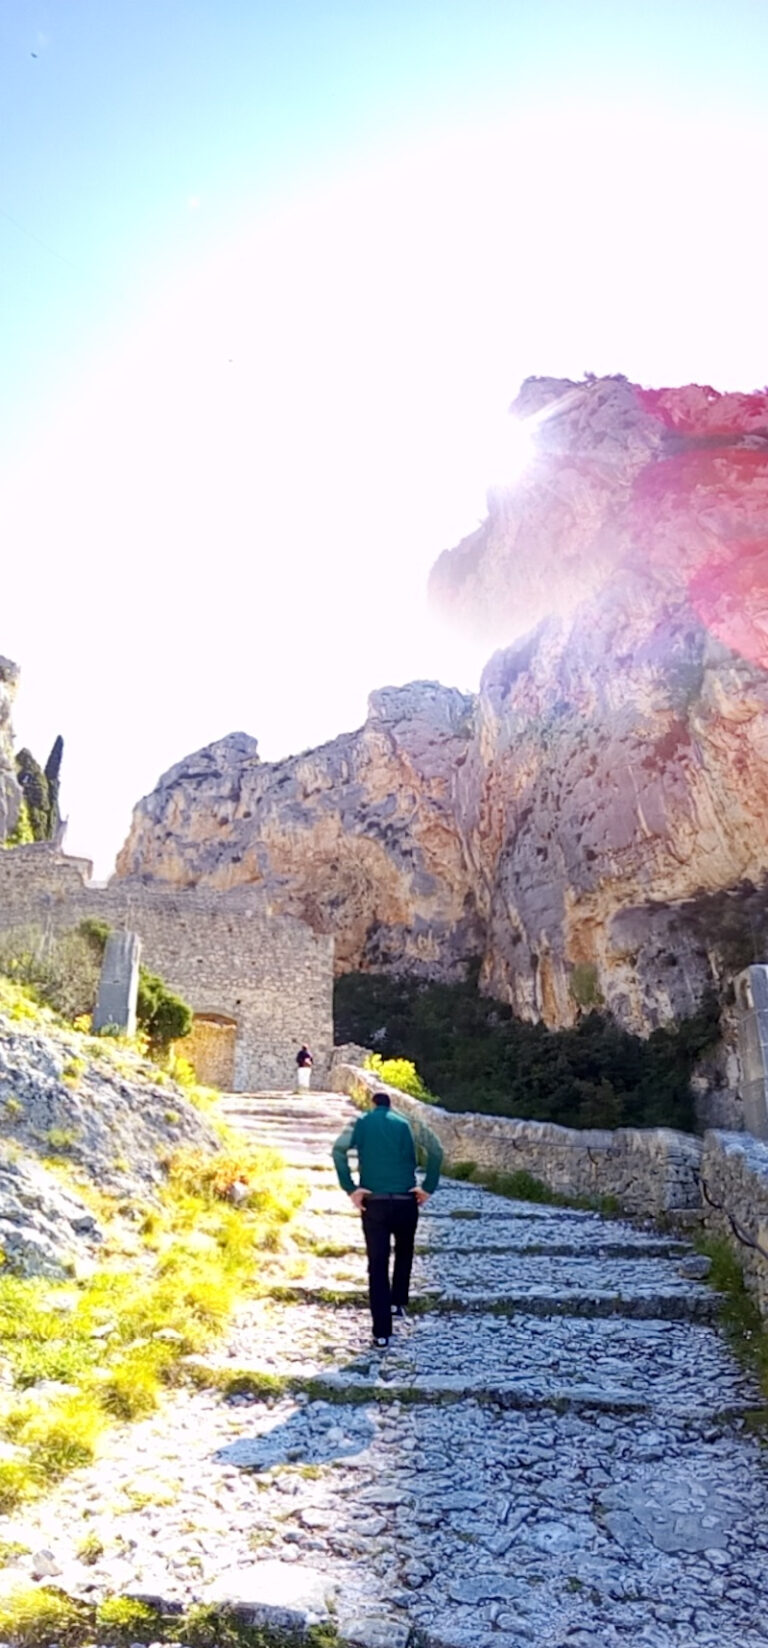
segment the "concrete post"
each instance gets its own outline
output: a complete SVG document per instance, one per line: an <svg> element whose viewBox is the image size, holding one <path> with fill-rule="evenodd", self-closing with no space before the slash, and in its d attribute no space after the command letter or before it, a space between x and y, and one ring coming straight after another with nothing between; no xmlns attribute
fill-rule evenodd
<svg viewBox="0 0 768 1648"><path fill-rule="evenodd" d="M738 1014L738 1039L740 1074L740 1092L744 1109L744 1126L756 1138L768 1140L768 964L755 964L747 968L736 978L735 989Z"/></svg>
<svg viewBox="0 0 768 1648"><path fill-rule="evenodd" d="M141 938L136 934L125 931L113 931L107 939L100 979L98 1001L93 1017L93 1027L96 1032L112 1025L128 1036L136 1033L136 1008L141 948Z"/></svg>

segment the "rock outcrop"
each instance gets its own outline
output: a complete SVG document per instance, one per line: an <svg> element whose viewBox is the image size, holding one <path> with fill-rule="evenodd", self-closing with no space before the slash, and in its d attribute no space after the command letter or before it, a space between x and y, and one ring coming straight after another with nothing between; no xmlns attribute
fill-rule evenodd
<svg viewBox="0 0 768 1648"><path fill-rule="evenodd" d="M12 832L17 822L21 797L21 793L16 776L11 718L18 678L17 666L4 657L0 657L0 842L4 841Z"/></svg>
<svg viewBox="0 0 768 1648"><path fill-rule="evenodd" d="M0 1112L4 1137L0 1150L0 1250L8 1272L59 1277L91 1268L103 1236L89 1204L89 1189L108 1194L134 1218L137 1209L153 1202L166 1177L164 1164L178 1150L185 1147L208 1153L221 1148L215 1131L174 1084L158 1085L156 1070L136 1054L55 1024L54 1015L42 1008L30 1024L12 1010L0 1009ZM64 1168L71 1183L63 1184L50 1158Z"/></svg>
<svg viewBox="0 0 768 1648"><path fill-rule="evenodd" d="M605 1001L624 1024L641 1030L690 1010L725 965L723 931L747 944L755 914L722 907L723 894L761 887L768 869L765 822L768 788L768 394L720 395L709 388L645 391L620 378L585 382L529 380L512 410L534 431L532 462L517 487L491 495L487 523L434 568L432 593L459 621L509 639L532 621L539 627L492 658L481 685L477 743L465 775L467 803L461 820L487 888L484 984L524 1013L564 1025L579 1007Z"/></svg>
<svg viewBox="0 0 768 1648"><path fill-rule="evenodd" d="M643 1030L692 1010L717 974L749 961L768 860L768 393L723 396L708 388L649 391L612 378L586 381L529 380L514 407L534 438L530 465L516 486L493 492L485 525L439 561L432 577L432 595L454 619L506 645L488 663L477 700L425 684L374 694L366 727L312 753L266 767L223 742L174 769L137 809L118 873L182 881L262 881L275 904L336 935L338 969L398 966L450 978L477 956L483 985L525 1015L563 1026L589 1005L605 1003L628 1028Z"/></svg>
<svg viewBox="0 0 768 1648"><path fill-rule="evenodd" d="M557 621L544 625L529 644L499 653L485 672L480 698L480 732L468 777L462 828L473 843L487 892L485 986L524 1014L564 1025L578 1008L605 1000L622 1023L640 1030L692 1011L725 964L723 914L713 895L763 881L768 863L765 822L768 799L768 678L707 633L685 601L655 607L646 580L626 577L622 585L589 604L569 630ZM727 937L734 938L739 901L728 906Z"/></svg>
<svg viewBox="0 0 768 1648"><path fill-rule="evenodd" d="M144 876L182 886L197 884L224 889L243 883L260 883L275 909L301 917L317 931L335 934L337 969L399 967L446 977L463 973L468 957L482 954L482 933L476 912L474 877L457 821L461 775L474 734L473 699L455 690L423 682L372 693L365 726L316 750L276 763L260 763L255 742L240 734L222 740L173 767L136 809L130 836L118 859L118 876Z"/></svg>

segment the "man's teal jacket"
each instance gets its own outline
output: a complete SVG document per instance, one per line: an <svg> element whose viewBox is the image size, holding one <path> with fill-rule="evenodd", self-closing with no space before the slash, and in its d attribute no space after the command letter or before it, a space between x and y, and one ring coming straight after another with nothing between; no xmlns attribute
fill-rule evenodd
<svg viewBox="0 0 768 1648"><path fill-rule="evenodd" d="M373 1194L404 1194L416 1188L416 1145L412 1128L407 1120L388 1107L378 1106L362 1115L335 1140L332 1153L340 1185L349 1194L359 1187L365 1188ZM431 1195L438 1183L443 1155L442 1146L426 1124L416 1124L418 1143L426 1152L427 1162L423 1189ZM359 1186L355 1186L349 1167L348 1154L352 1149L358 1152Z"/></svg>

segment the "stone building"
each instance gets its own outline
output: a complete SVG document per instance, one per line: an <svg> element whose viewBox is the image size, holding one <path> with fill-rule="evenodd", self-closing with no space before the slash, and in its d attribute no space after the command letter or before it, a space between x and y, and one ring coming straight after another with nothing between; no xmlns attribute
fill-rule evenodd
<svg viewBox="0 0 768 1648"><path fill-rule="evenodd" d="M185 1047L201 1078L227 1090L284 1089L294 1085L296 1048L304 1041L312 1048L319 1077L328 1064L333 1043L333 938L316 934L300 920L273 912L257 886L240 886L224 893L209 889L177 889L131 880L114 881L105 887L91 886L91 862L64 854L44 843L0 851L0 933L32 926L55 932L76 928L81 920L91 917L140 934L143 962L188 1001L196 1017Z"/></svg>

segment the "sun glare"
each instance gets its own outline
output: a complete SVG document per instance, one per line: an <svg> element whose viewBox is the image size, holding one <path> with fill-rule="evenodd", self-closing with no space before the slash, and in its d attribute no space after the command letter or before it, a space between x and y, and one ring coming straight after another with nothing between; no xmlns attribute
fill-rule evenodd
<svg viewBox="0 0 768 1648"><path fill-rule="evenodd" d="M535 424L533 420L521 420L507 415L502 425L494 430L488 442L489 468L488 484L493 487L510 487L516 484L531 463L535 455Z"/></svg>

